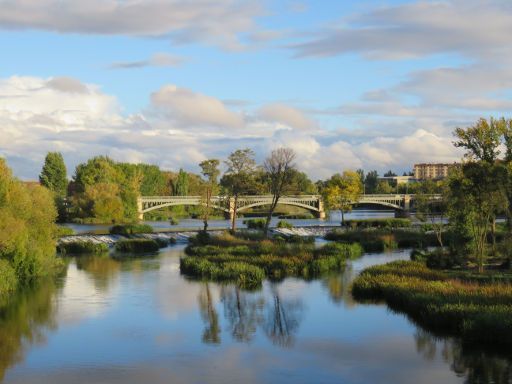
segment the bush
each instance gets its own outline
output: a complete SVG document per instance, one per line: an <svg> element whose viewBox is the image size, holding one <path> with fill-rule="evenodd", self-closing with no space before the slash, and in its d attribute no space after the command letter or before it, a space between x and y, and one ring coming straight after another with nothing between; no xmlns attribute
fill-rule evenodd
<svg viewBox="0 0 512 384"><path fill-rule="evenodd" d="M250 229L264 229L266 221L266 219L260 218L255 218L257 219L252 219L244 220L243 223Z"/></svg>
<svg viewBox="0 0 512 384"><path fill-rule="evenodd" d="M459 255L451 252L440 249L430 252L426 256L426 263L427 267L434 269L450 269L459 266L461 266L464 262L463 258Z"/></svg>
<svg viewBox="0 0 512 384"><path fill-rule="evenodd" d="M66 236L70 236L74 234L74 230L73 229L63 225L58 225L57 227L56 234L57 238L63 237Z"/></svg>
<svg viewBox="0 0 512 384"><path fill-rule="evenodd" d="M15 270L11 266L7 260L0 259L0 298L13 291L16 289L18 283Z"/></svg>
<svg viewBox="0 0 512 384"><path fill-rule="evenodd" d="M352 292L357 300L385 300L392 309L404 312L421 325L431 330L463 337L466 341L477 342L512 343L512 284L487 281L482 284L468 276L463 280L463 274L459 273L455 279L448 273L429 269L423 262L401 261L369 268L363 271L353 283Z"/></svg>
<svg viewBox="0 0 512 384"><path fill-rule="evenodd" d="M304 220L313 219L315 218L314 215L308 212L306 213L293 214L279 215L278 218L281 219L295 219Z"/></svg>
<svg viewBox="0 0 512 384"><path fill-rule="evenodd" d="M107 244L101 243L96 243L91 241L83 240L77 240L75 241L61 243L57 246L57 250L61 255L65 255L92 254L96 254L108 252L109 248Z"/></svg>
<svg viewBox="0 0 512 384"><path fill-rule="evenodd" d="M128 253L148 253L157 252L160 248L158 242L152 239L146 239L138 238L136 239L127 239L118 241L115 245L115 250L119 252Z"/></svg>
<svg viewBox="0 0 512 384"><path fill-rule="evenodd" d="M291 229L293 228L293 224L285 220L280 220L277 225L277 228L282 228Z"/></svg>
<svg viewBox="0 0 512 384"><path fill-rule="evenodd" d="M115 225L109 229L110 234L113 234L126 236L134 234L145 233L152 233L153 229L150 225L144 224L126 224L122 225Z"/></svg>
<svg viewBox="0 0 512 384"><path fill-rule="evenodd" d="M170 217L169 220L170 225L177 225L179 224L179 220L173 217Z"/></svg>
<svg viewBox="0 0 512 384"><path fill-rule="evenodd" d="M347 226L353 229L360 228L383 228L387 229L398 228L407 228L411 226L411 220L402 218L376 218L372 219L358 219L346 220L345 222Z"/></svg>

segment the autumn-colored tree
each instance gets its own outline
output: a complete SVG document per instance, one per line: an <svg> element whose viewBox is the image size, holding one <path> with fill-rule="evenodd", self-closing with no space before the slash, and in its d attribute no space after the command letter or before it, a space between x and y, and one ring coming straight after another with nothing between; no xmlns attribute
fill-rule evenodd
<svg viewBox="0 0 512 384"><path fill-rule="evenodd" d="M211 159L203 161L199 165L202 170L201 172L204 177L203 183L202 198L202 216L204 225L203 230L206 231L208 227L208 222L212 209L212 198L214 194L218 188L218 177L220 173L218 168L220 163L218 159Z"/></svg>
<svg viewBox="0 0 512 384"><path fill-rule="evenodd" d="M342 175L336 174L331 177L323 191L323 198L328 208L332 210L340 210L342 215L341 225L344 225L344 216L345 212L350 212L354 203L357 202L363 191L361 179L359 173L352 171L344 171Z"/></svg>

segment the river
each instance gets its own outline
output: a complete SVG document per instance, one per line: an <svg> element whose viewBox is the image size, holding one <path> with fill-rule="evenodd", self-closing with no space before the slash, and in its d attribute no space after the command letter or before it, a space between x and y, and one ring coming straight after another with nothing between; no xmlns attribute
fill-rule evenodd
<svg viewBox="0 0 512 384"><path fill-rule="evenodd" d="M184 245L176 245L164 249L155 257L117 261L108 257L82 257L69 259L67 273L56 281L47 281L29 291L20 292L0 313L0 375L6 383L88 383L416 383L509 383L512 369L510 352L489 351L465 346L457 339L437 337L411 323L404 315L391 312L384 304L356 304L350 296L349 287L354 276L367 266L409 257L409 250L398 250L390 253L368 254L350 263L344 271L311 281L289 278L279 283L265 282L261 290L253 292L241 291L234 286L191 281L180 275L179 264Z"/></svg>
<svg viewBox="0 0 512 384"><path fill-rule="evenodd" d="M203 223L201 219L181 219L177 225L172 225L168 222L164 221L148 221L143 222L152 226L155 230L160 231L181 229L186 230L199 230L203 228ZM316 219L285 219L289 222L298 227L317 226L335 226L341 224L341 212L335 211L330 214L328 218L324 220ZM385 209L354 209L353 211L345 214L345 220L356 219L383 218L390 217L394 217L394 211ZM76 234L100 232L107 232L111 225L66 224L64 224L74 230ZM231 224L229 220L213 219L209 221L209 229L225 229L230 228ZM244 218L237 218L237 228L245 228ZM272 217L271 226L276 226L280 219L276 217Z"/></svg>

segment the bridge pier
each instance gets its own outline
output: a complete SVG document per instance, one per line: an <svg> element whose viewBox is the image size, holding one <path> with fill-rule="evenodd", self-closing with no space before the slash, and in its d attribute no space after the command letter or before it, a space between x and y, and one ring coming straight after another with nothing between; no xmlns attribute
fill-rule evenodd
<svg viewBox="0 0 512 384"><path fill-rule="evenodd" d="M137 209L138 219L139 221L143 221L144 219L143 207L143 203L141 197L138 197L137 200Z"/></svg>
<svg viewBox="0 0 512 384"><path fill-rule="evenodd" d="M326 217L326 216L323 199L319 199L318 204L318 212L316 212L316 215L318 219L324 220Z"/></svg>

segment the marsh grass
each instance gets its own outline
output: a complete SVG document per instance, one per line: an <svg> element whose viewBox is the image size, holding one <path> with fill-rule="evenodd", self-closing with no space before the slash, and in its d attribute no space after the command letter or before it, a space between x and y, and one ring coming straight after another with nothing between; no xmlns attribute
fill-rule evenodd
<svg viewBox="0 0 512 384"><path fill-rule="evenodd" d="M423 262L407 261L399 261L366 269L353 283L352 289L353 297L360 301L371 300L383 300L393 309L405 313L425 328L446 334L451 334L463 337L466 341L479 342L512 343L512 284L505 282L498 282L490 280L474 280L471 275L463 272L451 273L429 269Z"/></svg>
<svg viewBox="0 0 512 384"><path fill-rule="evenodd" d="M363 252L362 248L356 244L328 244L316 249L314 243L288 243L284 241L275 241L269 240L253 241L239 238L228 233L217 237L211 237L209 242L198 244L197 239L193 239L185 251L189 257L182 258L180 264L181 271L187 275L206 279L235 281L240 284L244 281L243 285L261 283L265 277L278 280L288 276L297 276L307 278L311 278L330 271L342 269L348 259L353 259L361 256ZM227 269L229 272L221 272Z"/></svg>
<svg viewBox="0 0 512 384"><path fill-rule="evenodd" d="M131 239L126 239L118 241L115 245L116 252L125 253L141 254L142 253L152 253L156 252L161 248L159 243L152 239L136 238Z"/></svg>
<svg viewBox="0 0 512 384"><path fill-rule="evenodd" d="M108 245L103 243L96 243L91 241L83 240L77 240L72 242L60 243L57 247L57 251L62 255L68 255L91 254L96 254L105 253L109 251Z"/></svg>

